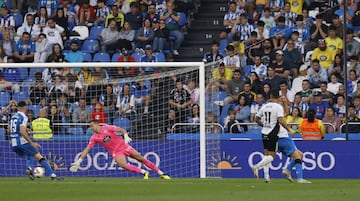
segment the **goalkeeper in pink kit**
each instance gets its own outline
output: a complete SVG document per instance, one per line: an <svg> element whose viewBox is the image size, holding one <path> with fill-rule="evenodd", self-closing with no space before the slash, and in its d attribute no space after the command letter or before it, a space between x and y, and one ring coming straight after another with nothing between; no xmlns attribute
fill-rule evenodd
<svg viewBox="0 0 360 201"><path fill-rule="evenodd" d="M160 175L160 178L165 179L171 179L168 175L164 173L150 161L146 159L132 147L127 143L131 142L131 138L127 134L126 130L116 126L108 125L100 126L97 120L91 120L90 127L94 133L91 138L87 147L83 150L79 159L75 162L71 164L70 171L75 172L77 171L81 163L92 148L98 143L107 149L115 160L118 165L119 166L131 172L140 173L144 175L144 179L148 179L149 175L149 172L143 169L137 167L133 165L127 163L126 156L133 158L140 162ZM116 132L120 132L125 136L123 138L117 135Z"/></svg>

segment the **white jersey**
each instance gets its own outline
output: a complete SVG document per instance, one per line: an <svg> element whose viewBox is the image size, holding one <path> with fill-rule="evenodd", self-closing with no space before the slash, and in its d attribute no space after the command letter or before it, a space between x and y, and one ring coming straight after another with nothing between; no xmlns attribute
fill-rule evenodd
<svg viewBox="0 0 360 201"><path fill-rule="evenodd" d="M284 110L282 106L280 104L272 102L269 102L262 106L258 113L255 115L260 118L262 123L263 123L262 134L267 135L273 130L278 123L278 118L284 117ZM286 129L282 126L280 124L280 129L278 135L278 137L288 137L288 133Z"/></svg>

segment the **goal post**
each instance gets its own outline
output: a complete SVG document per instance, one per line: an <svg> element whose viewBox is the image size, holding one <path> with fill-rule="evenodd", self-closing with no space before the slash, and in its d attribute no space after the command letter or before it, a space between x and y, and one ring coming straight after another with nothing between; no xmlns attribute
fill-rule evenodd
<svg viewBox="0 0 360 201"><path fill-rule="evenodd" d="M11 68L27 69L27 76L23 76L23 80L17 83L20 87L20 91L13 91L9 89L1 93L9 94L10 100L21 100L18 96L24 90L31 90L34 85L36 79L32 73L46 69L58 69L62 73L61 69L66 68L70 73L72 69L88 67L92 70L97 67L107 70L108 76L105 80L93 82L102 85L112 84L113 88L119 87L121 82L126 83L137 83L143 80L150 80L151 88L151 95L158 100L150 100L150 104L155 104L160 111L146 115L142 113L146 103L142 101L136 108L140 110L135 113L135 117L112 113L107 117L112 119L106 122L116 125L127 126L122 122L115 122L115 119L125 117L130 120L129 125L131 129L130 134L134 139L133 146L171 176L178 177L220 177L220 171L209 167L209 160L220 150L218 138L215 134L207 140L206 118L209 105L206 105L206 85L211 76L211 72L214 67L200 62L166 62L162 63L114 62L88 62L86 63L10 63L2 64L2 69ZM118 168L106 150L97 145L80 168L79 173L74 174L67 171L70 165L79 155L82 149L86 146L91 134L86 122L74 122L72 118L75 110L79 108L79 98L71 104L73 110L68 120L63 117L60 123L53 123L61 127L60 134L54 135L53 139L45 140L35 140L42 145L41 153L54 163L59 175L68 176L103 176L108 177L117 176L132 177L137 175L132 173L126 173ZM199 122L192 125L197 127L195 132L189 130L190 121L180 122L186 124L185 129L178 139L167 138L167 134L176 132L170 131L163 135L161 129L168 120L165 113L169 103L163 96L167 97L170 92L169 87L177 85L170 82L173 75L183 80L193 79L198 87L199 95L198 104L200 108ZM15 155L8 144L8 137L6 133L6 122L2 122L3 132L0 132L1 153L0 160L0 176L24 176L26 159ZM118 78L113 74L119 66L127 68L134 67L140 72L139 68L159 68L157 73L147 73L131 77ZM29 102L36 115L41 106L50 109L50 103L53 96L47 95L46 104ZM140 127L146 125L146 129L154 136L142 136ZM59 105L63 92L55 96L57 107L65 107ZM182 139L185 132L189 136L199 136L192 140ZM93 112L96 106L91 103L85 106ZM55 83L56 78L52 76L53 82L47 83L45 87L50 90L50 85ZM101 96L90 99L100 103ZM102 94L106 92L106 87L101 89L97 94ZM81 82L81 78L75 70L77 81ZM91 85L87 85L84 89L86 95ZM26 91L27 97L21 97L28 100L31 92ZM118 102L120 94L115 94ZM145 100L138 97L137 101ZM162 79L166 81L157 84ZM135 164L134 160L128 161ZM161 113L161 117L155 116ZM188 105L189 112L192 111ZM118 89L117 93L122 93ZM78 131L83 131L83 135ZM191 116L190 113L185 114Z"/></svg>

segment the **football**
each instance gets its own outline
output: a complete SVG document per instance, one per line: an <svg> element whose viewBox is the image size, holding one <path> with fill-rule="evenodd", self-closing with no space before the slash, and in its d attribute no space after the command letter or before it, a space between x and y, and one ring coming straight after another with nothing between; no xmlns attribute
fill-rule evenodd
<svg viewBox="0 0 360 201"><path fill-rule="evenodd" d="M33 171L33 173L36 178L40 178L45 176L45 169L42 167L36 167Z"/></svg>

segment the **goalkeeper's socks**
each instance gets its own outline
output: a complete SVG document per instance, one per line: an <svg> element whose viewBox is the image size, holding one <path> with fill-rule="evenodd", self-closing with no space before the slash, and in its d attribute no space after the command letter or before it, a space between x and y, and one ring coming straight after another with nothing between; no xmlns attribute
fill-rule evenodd
<svg viewBox="0 0 360 201"><path fill-rule="evenodd" d="M143 164L155 172L159 173L157 172L159 172L159 168L154 164L150 161L146 159L145 160L143 163Z"/></svg>
<svg viewBox="0 0 360 201"><path fill-rule="evenodd" d="M39 162L45 169L45 171L47 175L51 175L55 173L54 172L47 160L46 160L43 158L39 160Z"/></svg>
<svg viewBox="0 0 360 201"><path fill-rule="evenodd" d="M126 164L124 168L129 171L131 172L142 173L143 175L142 171L143 170L135 166L130 164Z"/></svg>

